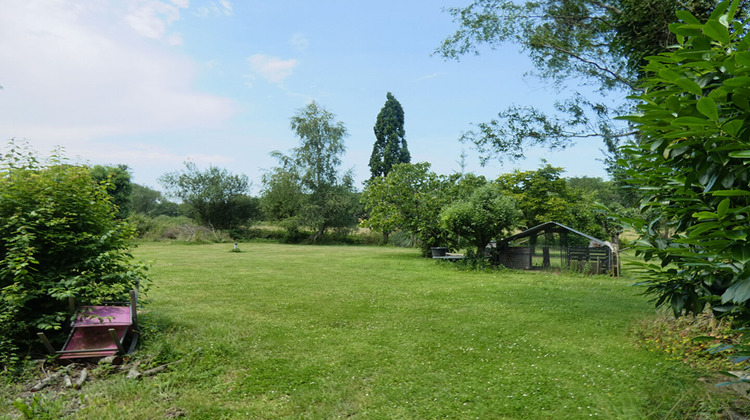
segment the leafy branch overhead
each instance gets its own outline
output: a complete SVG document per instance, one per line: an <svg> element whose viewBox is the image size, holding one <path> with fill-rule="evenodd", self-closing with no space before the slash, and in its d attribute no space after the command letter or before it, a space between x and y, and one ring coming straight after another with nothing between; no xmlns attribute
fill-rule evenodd
<svg viewBox="0 0 750 420"><path fill-rule="evenodd" d="M669 25L676 20L675 13L684 9L697 16L708 16L715 4L707 0L549 0L521 3L508 0L476 0L466 7L447 9L460 28L436 49L435 53L447 59L458 59L467 54L479 54L484 46L493 49L507 43L516 44L531 60L535 69L532 74L551 83L556 88L568 88L573 84L594 86L602 100L590 101L577 94L571 99L555 103L555 114L549 115L534 107L514 105L499 113L497 119L477 125L477 129L466 132L461 139L475 145L482 155L483 164L492 159L519 159L528 146L543 145L553 149L567 147L580 138L601 137L612 161L616 156L620 139L634 134L628 128L613 121L613 117L625 115L629 108L628 104L613 105L606 97L611 94L620 99L636 91L645 57L662 53L677 42L676 36L669 31Z"/></svg>

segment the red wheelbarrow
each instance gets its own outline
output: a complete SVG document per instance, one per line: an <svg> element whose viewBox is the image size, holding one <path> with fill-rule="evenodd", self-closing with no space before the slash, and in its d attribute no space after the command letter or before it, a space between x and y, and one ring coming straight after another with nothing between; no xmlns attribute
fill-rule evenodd
<svg viewBox="0 0 750 420"><path fill-rule="evenodd" d="M83 306L75 312L75 316L71 322L71 331L61 351L54 350L49 341L43 332L39 332L38 335L50 354L59 354L61 359L96 358L127 354L134 350L138 340L137 317L137 291L130 291L130 303L114 303L109 305L93 306Z"/></svg>

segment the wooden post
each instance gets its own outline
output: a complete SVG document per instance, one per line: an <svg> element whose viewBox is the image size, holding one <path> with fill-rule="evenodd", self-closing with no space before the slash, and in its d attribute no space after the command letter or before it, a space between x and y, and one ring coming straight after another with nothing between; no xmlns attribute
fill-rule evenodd
<svg viewBox="0 0 750 420"><path fill-rule="evenodd" d="M131 321L134 328L137 324L137 291L138 290L134 289L130 291L130 303Z"/></svg>
<svg viewBox="0 0 750 420"><path fill-rule="evenodd" d="M44 333L42 332L38 332L37 334L46 348L49 353L53 355L57 353L51 345L48 339Z"/></svg>
<svg viewBox="0 0 750 420"><path fill-rule="evenodd" d="M113 340L120 354L126 354L121 342L120 341L115 330L116 329L110 328L108 331L110 336Z"/></svg>

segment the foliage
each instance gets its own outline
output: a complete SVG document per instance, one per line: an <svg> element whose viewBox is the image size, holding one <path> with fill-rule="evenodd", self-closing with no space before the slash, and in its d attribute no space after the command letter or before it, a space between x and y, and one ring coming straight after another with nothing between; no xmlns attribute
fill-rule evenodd
<svg viewBox="0 0 750 420"><path fill-rule="evenodd" d="M502 190L507 194L515 198L518 208L521 212L520 225L526 228L530 228L549 221L555 221L596 237L603 238L607 236L602 228L600 219L593 206L595 200L592 192L572 189L566 179L562 178L563 168L554 167L546 163L536 171L526 171L516 170L511 173L500 175L496 181Z"/></svg>
<svg viewBox="0 0 750 420"><path fill-rule="evenodd" d="M469 6L447 10L460 26L435 52L446 58L457 59L465 54L478 53L483 45L494 48L505 43L516 43L530 58L536 69L536 75L558 87L569 86L571 82L594 85L602 96L594 101L579 95L555 103L555 113L548 114L535 108L514 105L499 113L498 118L478 125L463 135L461 140L473 143L483 156L483 164L492 158L521 158L526 147L541 144L555 149L565 147L576 140L594 137L602 138L609 154L607 161L610 172L617 173L616 159L619 155L617 147L621 138L628 138L635 133L613 121L613 117L626 114L630 108L627 103L614 107L606 94L613 94L619 98L635 90L644 58L665 51L676 42L676 37L668 31L669 24L674 21L676 11L686 9L699 16L706 16L715 5L714 0L549 0L520 2L509 0L475 0Z"/></svg>
<svg viewBox="0 0 750 420"><path fill-rule="evenodd" d="M281 159L282 165L264 173L262 179L263 188L261 192L260 202L265 221L282 221L295 217L299 212L305 197L302 191L300 180L295 168L291 161ZM279 154L277 158L282 156Z"/></svg>
<svg viewBox="0 0 750 420"><path fill-rule="evenodd" d="M410 163L411 159L405 138L404 121L404 112L402 106L392 94L388 91L386 102L378 114L374 128L374 132L376 137L369 163L371 174L371 180L377 177L386 176L392 169L393 165L400 163Z"/></svg>
<svg viewBox="0 0 750 420"><path fill-rule="evenodd" d="M294 161L299 170L300 179L305 193L314 193L337 183L339 176L340 157L345 151L344 138L349 135L343 123L335 120L335 115L313 101L305 107L298 110L290 120L290 126L300 140L300 145L293 150Z"/></svg>
<svg viewBox="0 0 750 420"><path fill-rule="evenodd" d="M328 229L346 230L356 225L355 215L358 208L351 170L342 175L339 174L340 156L345 150L343 139L348 135L344 124L335 120L335 115L313 102L300 110L291 118L291 128L300 139L300 146L293 149L291 156L286 156L277 151L271 154L279 160L280 166L266 173L263 178L262 207L268 219L283 222L292 237L296 236L301 226L308 226L315 229L313 241L318 241Z"/></svg>
<svg viewBox="0 0 750 420"><path fill-rule="evenodd" d="M431 247L442 246L452 248L457 245L457 238L440 225L439 215L442 208L453 201L462 199L470 195L475 188L487 182L484 178L471 175L461 175L455 174L450 176L438 175L431 171L429 163L418 163L414 164L397 164L386 177L376 178L369 182L362 194L362 201L369 216L361 225L381 232L399 229L409 232L417 237L419 246L425 256L429 255Z"/></svg>
<svg viewBox="0 0 750 420"><path fill-rule="evenodd" d="M570 203L576 200L566 181L561 175L565 169L546 164L536 171L526 171L516 170L511 173L500 175L496 181L502 190L516 198L518 202L518 206L522 213L521 223L526 229L548 221L555 221L573 227L574 216L571 211Z"/></svg>
<svg viewBox="0 0 750 420"><path fill-rule="evenodd" d="M116 207L116 216L121 219L128 217L130 210L130 198L132 189L131 178L127 165L107 166L95 165L90 170L92 178L97 182L101 183L107 187L107 191L112 198L112 202Z"/></svg>
<svg viewBox="0 0 750 420"><path fill-rule="evenodd" d="M603 180L598 177L580 176L582 177L571 177L567 178L568 187L573 190L575 195L586 194L590 194L590 198L606 206L619 205L628 207L634 205L628 199L626 192L618 188L612 180Z"/></svg>
<svg viewBox="0 0 750 420"><path fill-rule="evenodd" d="M735 370L739 367L724 353L710 351L718 346L728 343L739 343L739 337L733 329L731 317L718 319L710 312L705 311L695 317L674 318L672 314L660 312L659 316L639 322L633 330L640 344L650 350L665 353L668 359L686 363L694 368L718 371L728 371Z"/></svg>
<svg viewBox="0 0 750 420"><path fill-rule="evenodd" d="M679 12L680 22L669 27L678 37L679 49L649 58L641 94L635 97L640 101L638 114L629 117L640 132L638 141L626 148L629 181L639 194L642 208L656 209L656 217L641 216L624 220L637 232L636 251L646 260L641 264L642 283L655 298L657 305L669 305L676 315L687 313L699 314L708 305L718 313L733 313L744 319L750 318L750 257L747 224L749 215L750 143L750 39L746 38L747 23L735 18L739 2L721 2L705 24L688 12ZM666 224L666 233L654 227Z"/></svg>
<svg viewBox="0 0 750 420"><path fill-rule="evenodd" d="M241 229L234 229L227 231L215 230L198 224L192 219L185 216L170 216L162 215L154 217L150 217L142 214L135 214L129 218L129 222L136 227L136 234L139 239L150 240L171 240L190 243L228 242L239 237L238 233Z"/></svg>
<svg viewBox="0 0 750 420"><path fill-rule="evenodd" d="M145 283L145 267L131 262L130 250L133 228L124 221L116 218L106 180L103 184L94 181L88 168L65 163L58 157L53 157L49 164L40 164L33 153L11 142L7 153L3 156L0 171L0 285L2 292L0 307L0 362L7 369L15 364L22 349L26 349L37 331L59 330L68 318L68 298L75 298L79 304L89 304L105 300L120 300L127 296L129 290Z"/></svg>
<svg viewBox="0 0 750 420"><path fill-rule="evenodd" d="M511 229L515 227L517 219L517 212L515 199L505 195L497 184L491 183L477 188L470 196L463 200L451 203L442 208L439 217L441 225L446 229L467 240L476 250L476 256L481 258L486 247L490 240L505 233L510 233Z"/></svg>
<svg viewBox="0 0 750 420"><path fill-rule="evenodd" d="M258 202L247 195L249 188L248 176L231 174L226 169L210 166L204 171L200 171L193 162L185 162L185 170L165 174L159 179L170 195L178 198L188 205L199 222L211 228L228 229L239 226L259 216Z"/></svg>
<svg viewBox="0 0 750 420"><path fill-rule="evenodd" d="M167 200L159 191L150 188L136 183L131 183L130 205L130 209L133 214L142 214L151 217L156 217L161 215L170 216L178 216L180 213L178 204Z"/></svg>

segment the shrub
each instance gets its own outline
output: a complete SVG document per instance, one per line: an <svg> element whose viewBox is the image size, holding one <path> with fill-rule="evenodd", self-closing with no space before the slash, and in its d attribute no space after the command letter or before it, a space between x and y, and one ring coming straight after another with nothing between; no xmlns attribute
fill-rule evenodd
<svg viewBox="0 0 750 420"><path fill-rule="evenodd" d="M721 352L709 351L719 345L728 343L739 344L739 335L733 330L731 317L717 319L711 311L705 311L694 317L675 318L665 311L661 311L659 316L644 320L635 325L634 332L639 344L653 351L659 351L665 353L667 359L681 361L697 369L707 369L721 371L737 370L737 367L725 353Z"/></svg>
<svg viewBox="0 0 750 420"><path fill-rule="evenodd" d="M129 290L144 283L146 267L132 263L129 251L134 230L129 224L115 217L116 210L107 191L107 183L99 184L92 179L88 168L64 163L55 156L48 165L39 164L33 153L10 142L9 152L3 157L0 167L0 287L2 294L0 301L0 364L7 370L18 363L21 348L28 348L37 330L60 330L68 317L68 297L74 298L80 303L89 304L107 300L123 300Z"/></svg>
<svg viewBox="0 0 750 420"><path fill-rule="evenodd" d="M705 25L685 10L678 15L685 23L669 25L680 41L677 49L648 59L637 113L628 118L639 132L637 142L623 149L626 158L621 161L627 168L628 182L641 201L640 208L654 210L624 221L640 236L635 243L635 251L643 257L641 282L654 297L657 305L669 305L677 316L688 313L699 314L709 305L718 315L730 313L741 319L750 320L750 240L747 229L750 212L750 95L747 76L750 72L750 37L746 37L747 22L738 13L739 1L719 3Z"/></svg>

